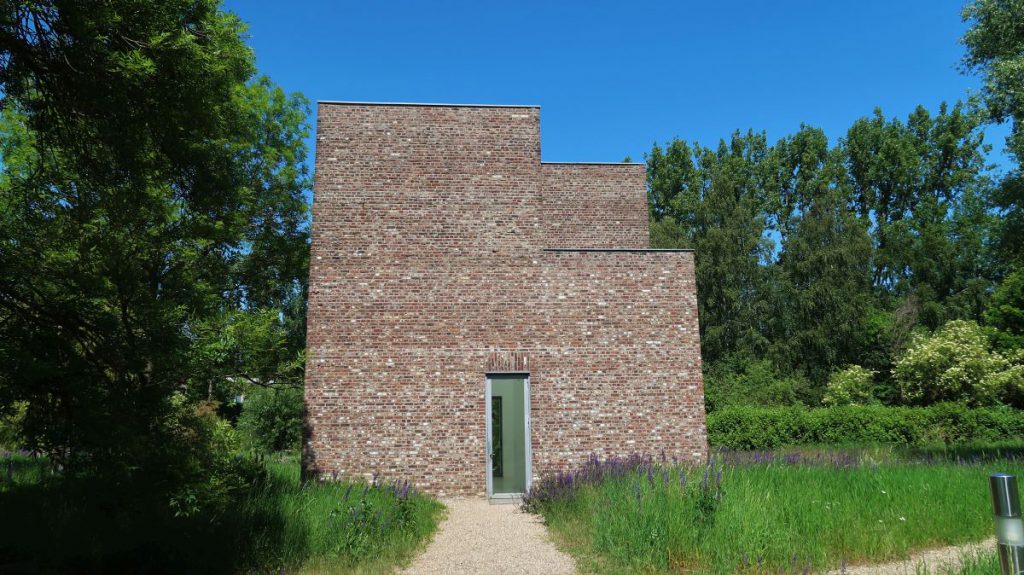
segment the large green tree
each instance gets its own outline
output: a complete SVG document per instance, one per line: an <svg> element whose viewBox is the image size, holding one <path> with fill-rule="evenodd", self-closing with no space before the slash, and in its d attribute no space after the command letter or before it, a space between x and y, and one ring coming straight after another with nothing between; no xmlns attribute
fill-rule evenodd
<svg viewBox="0 0 1024 575"><path fill-rule="evenodd" d="M205 397L210 386L231 373L266 383L277 370L254 350L222 343L219 356L211 332L227 330L255 313L248 323L270 332L266 337L250 336L244 342L267 342L290 375L301 343L306 254L306 102L256 76L252 52L243 42L243 24L214 0L111 0L106 2L22 0L0 2L0 79L4 108L0 151L4 170L0 184L0 407L26 404L25 433L31 445L49 454L71 476L105 474L149 481L152 488L171 483L189 468L181 464L198 446L190 445L186 413L195 397Z"/></svg>
<svg viewBox="0 0 1024 575"><path fill-rule="evenodd" d="M967 50L962 63L966 71L979 74L984 80L982 95L991 121L1000 123L1010 121L1011 130L1006 142L1009 154L1016 163L1006 175L994 199L1001 216L1000 227L1000 246L1003 258L1009 265L1017 267L1024 266L1024 191L1024 97L1024 0L975 0L968 3L963 10L963 18L972 25L962 39Z"/></svg>
<svg viewBox="0 0 1024 575"><path fill-rule="evenodd" d="M871 223L875 247L873 262L873 282L886 306L892 307L909 300L924 323L933 329L950 318L977 317L983 309L987 283L982 280L987 272L988 256L985 248L991 219L985 199L991 188L985 172L983 137L979 129L984 118L960 102L951 108L942 103L936 116L919 106L905 121L885 118L878 109L873 116L856 121L842 142L857 215Z"/></svg>
<svg viewBox="0 0 1024 575"><path fill-rule="evenodd" d="M857 360L866 310L872 306L870 273L871 247L866 220L858 217L850 207L849 190L845 184L841 150L830 148L822 130L804 127L796 135L780 140L774 150L779 176L771 188L776 199L775 218L781 243L774 271L773 300L771 322L772 355L780 364L801 372L818 384L811 400L818 400L831 371Z"/></svg>
<svg viewBox="0 0 1024 575"><path fill-rule="evenodd" d="M844 138L832 145L821 130L807 126L769 146L762 134L738 134L714 150L676 140L647 154L652 246L695 248L703 351L709 378L709 397L719 381L743 390L742 379L765 373L766 365L798 389L772 396L812 403L820 401L831 373L849 364L863 365L887 381L893 360L909 342L911 332L920 325L933 329L951 319L980 319L996 276L990 246L994 222L981 125L984 118L972 106L940 106L936 115L919 106L906 120L887 118L879 111L854 123Z"/></svg>
<svg viewBox="0 0 1024 575"><path fill-rule="evenodd" d="M656 145L648 155L648 180L652 219L652 246L663 248L696 248L698 297L703 353L706 360L713 362L740 351L757 353L767 347L761 323L766 316L765 275L762 263L770 256L771 242L765 235L768 224L764 181L768 174L765 164L768 149L764 134L737 133L713 149L676 140L668 144L665 150Z"/></svg>

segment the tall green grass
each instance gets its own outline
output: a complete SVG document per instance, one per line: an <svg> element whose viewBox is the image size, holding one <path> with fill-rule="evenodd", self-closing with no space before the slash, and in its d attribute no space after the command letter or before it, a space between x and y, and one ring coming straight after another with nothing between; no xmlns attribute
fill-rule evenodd
<svg viewBox="0 0 1024 575"><path fill-rule="evenodd" d="M251 494L240 507L236 523L244 528L248 546L246 562L252 567L276 566L320 573L385 572L409 559L435 530L443 508L439 501L408 490L406 484L380 484L333 482L304 484L300 482L298 465L289 461L268 464L271 478L267 485Z"/></svg>
<svg viewBox="0 0 1024 575"><path fill-rule="evenodd" d="M553 496L528 498L528 508L543 515L559 543L579 558L583 569L603 573L640 572L752 573L769 572L800 572L900 559L919 549L983 540L994 532L987 477L993 471L1024 473L1024 464L1008 460L966 464L951 462L873 462L869 458L852 464L806 464L807 457L789 464L784 457L766 464L747 463L726 465L721 471L720 492L705 482L705 472L713 479L720 469L695 469L654 462L623 473L578 472L570 489L548 489Z"/></svg>

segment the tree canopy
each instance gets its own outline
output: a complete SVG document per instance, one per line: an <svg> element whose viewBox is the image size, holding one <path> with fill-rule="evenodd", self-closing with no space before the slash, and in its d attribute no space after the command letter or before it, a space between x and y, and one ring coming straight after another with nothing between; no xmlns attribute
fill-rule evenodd
<svg viewBox="0 0 1024 575"><path fill-rule="evenodd" d="M3 2L0 23L0 87L3 95L0 152L0 409L26 404L24 431L27 444L50 455L69 474L111 474L130 479L146 476L160 486L181 475L181 458L173 450L197 448L179 436L190 428L181 414L239 377L262 383L298 379L304 335L304 288L307 265L307 103L256 74L253 55L244 42L244 25L215 0L64 2Z"/></svg>
<svg viewBox="0 0 1024 575"><path fill-rule="evenodd" d="M904 118L888 117L879 109L853 123L844 135L831 143L822 130L807 125L771 145L762 132L739 132L711 147L678 139L651 148L647 158L652 246L696 248L698 298L709 410L727 403L917 403L949 400L1022 404L1016 390L1022 334L1024 240L1024 3L1020 0L972 0L961 15L971 25L964 38L963 72L982 76L983 92L955 104L940 103L933 111L920 106ZM991 147L983 135L987 123L1011 122L1011 132L1005 143L1011 162L1001 173L985 162ZM927 349L943 349L963 359L947 358L953 367L926 364ZM1001 369L967 369L967 360ZM954 373L975 373L967 382Z"/></svg>
<svg viewBox="0 0 1024 575"><path fill-rule="evenodd" d="M968 3L963 10L963 18L972 25L961 40L967 49L963 62L964 71L980 75L985 83L982 94L989 119L996 123L1011 122L1011 130L1006 142L1008 152L1016 164L1005 177L993 195L993 201L1001 216L998 228L998 238L1002 259L1011 265L1020 268L1024 263L1024 189L1024 82L1024 0L975 0Z"/></svg>
<svg viewBox="0 0 1024 575"><path fill-rule="evenodd" d="M762 133L737 133L713 149L679 140L655 146L647 156L653 247L695 247L703 353L710 377L709 388L718 385L722 365L745 371L741 363L766 360L776 369L776 379L806 380L793 397L806 404L821 402L831 375L853 364L888 377L894 360L905 349L914 328L934 329L954 319L981 320L1001 268L991 247L999 219L992 207L993 182L985 162L984 115L974 103L943 104L933 113L920 106L905 119L886 117L880 109L854 123L843 138L831 143L820 129L806 126L770 146Z"/></svg>

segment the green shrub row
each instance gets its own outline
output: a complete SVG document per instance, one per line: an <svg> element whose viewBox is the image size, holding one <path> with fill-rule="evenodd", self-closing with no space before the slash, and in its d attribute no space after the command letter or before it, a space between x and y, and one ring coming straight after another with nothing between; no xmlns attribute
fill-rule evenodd
<svg viewBox="0 0 1024 575"><path fill-rule="evenodd" d="M1024 411L1008 407L970 408L957 404L942 404L926 407L847 406L822 408L733 406L720 409L706 416L710 446L746 450L769 449L786 446L817 444L885 444L904 446L919 446L989 442L1024 439Z"/></svg>

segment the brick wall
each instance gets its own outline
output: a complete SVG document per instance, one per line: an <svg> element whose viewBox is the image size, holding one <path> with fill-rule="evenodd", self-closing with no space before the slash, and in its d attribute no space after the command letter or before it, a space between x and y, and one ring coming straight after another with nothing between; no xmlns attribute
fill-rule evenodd
<svg viewBox="0 0 1024 575"><path fill-rule="evenodd" d="M407 477L423 488L442 495L483 493L485 480L485 373L526 368L531 375L534 471L541 474L580 460L592 452L660 451L700 459L705 445L692 253L671 252L551 252L545 247L646 247L647 229L642 166L540 164L539 108L507 107L323 104L319 105L310 282L306 398L309 427L303 462L310 473Z"/></svg>
<svg viewBox="0 0 1024 575"><path fill-rule="evenodd" d="M534 434L534 467L542 474L580 463L591 453L627 455L632 452L661 453L684 460L702 460L706 447L703 393L692 252L620 252L546 251L543 256L541 305L549 331L534 363L539 375L531 378Z"/></svg>
<svg viewBox="0 0 1024 575"><path fill-rule="evenodd" d="M649 248L648 211L646 193L646 173L644 164L542 163L541 168L543 195L544 234L548 245L560 247L621 248Z"/></svg>

